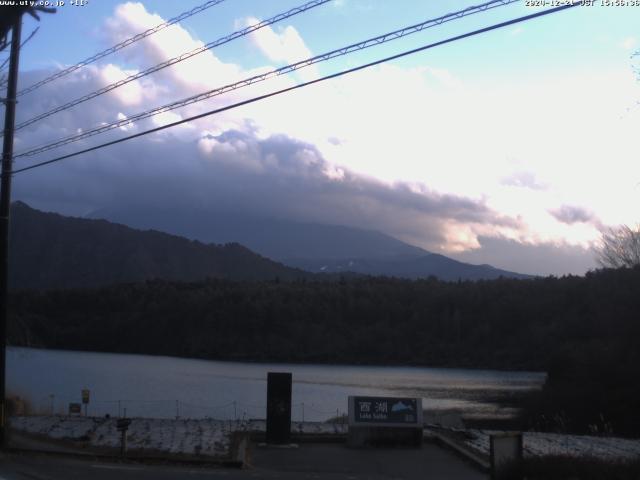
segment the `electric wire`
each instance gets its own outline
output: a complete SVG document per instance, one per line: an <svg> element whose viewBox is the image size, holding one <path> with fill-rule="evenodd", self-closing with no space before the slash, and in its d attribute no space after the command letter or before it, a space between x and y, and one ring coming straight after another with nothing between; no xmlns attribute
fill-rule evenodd
<svg viewBox="0 0 640 480"><path fill-rule="evenodd" d="M156 65L99 89L34 117L15 126L14 132L50 116L68 109L134 81L168 67L188 59L194 56L247 35L257 30L304 12L333 0L313 0L309 2L285 12L250 26L190 51Z"/></svg>
<svg viewBox="0 0 640 480"><path fill-rule="evenodd" d="M6 56L8 57L0 64L0 72L5 69L5 65L6 67L10 59L10 56Z"/></svg>
<svg viewBox="0 0 640 480"><path fill-rule="evenodd" d="M212 110L190 117L98 145L15 170L9 173L13 175L51 164L86 153L117 144L206 117L246 105L332 79L340 77L394 60L446 44L515 24L527 21L581 5L577 2L523 16L442 40L361 65L275 91Z"/></svg>
<svg viewBox="0 0 640 480"><path fill-rule="evenodd" d="M38 26L33 30L27 38L22 41L20 45L21 50L25 45L28 42L35 36L38 31L40 27ZM10 54L3 62L0 66L0 74L4 75L3 73L4 69L8 70L9 68ZM0 88L3 88L8 82L8 76L4 77L0 78Z"/></svg>
<svg viewBox="0 0 640 480"><path fill-rule="evenodd" d="M172 18L165 22L155 26L122 41L117 44L91 56L40 81L28 87L21 90L17 93L18 97L36 90L46 84L63 77L77 70L111 54L170 26L192 16L202 12L212 7L221 3L226 0L209 0L203 4L199 5Z"/></svg>
<svg viewBox="0 0 640 480"><path fill-rule="evenodd" d="M85 131L34 147L14 155L13 159L32 156L118 128L125 127L147 118L196 103L279 76L290 73L299 69L372 47L416 33L435 26L471 15L514 3L521 0L492 0L485 3L467 8L390 32L291 64L220 87L213 89L176 101L106 124L101 125Z"/></svg>

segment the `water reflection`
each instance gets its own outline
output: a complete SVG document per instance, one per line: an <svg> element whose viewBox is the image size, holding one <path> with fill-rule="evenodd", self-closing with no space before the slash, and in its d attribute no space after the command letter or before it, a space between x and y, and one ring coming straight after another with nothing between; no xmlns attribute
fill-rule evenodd
<svg viewBox="0 0 640 480"><path fill-rule="evenodd" d="M127 416L201 418L208 417L224 419L243 418L265 418L267 371L288 371L293 373L293 419L320 421L346 413L348 395L389 395L422 397L425 409L440 411L456 410L466 415L476 415L497 410L492 402L497 394L539 388L545 377L544 373L409 367L342 366L241 363L237 362L221 362L157 356L60 351L10 347L7 351L7 391L28 399L34 413L66 413L69 402L81 402L81 389L88 388L91 392L88 415L123 415L125 408Z"/></svg>

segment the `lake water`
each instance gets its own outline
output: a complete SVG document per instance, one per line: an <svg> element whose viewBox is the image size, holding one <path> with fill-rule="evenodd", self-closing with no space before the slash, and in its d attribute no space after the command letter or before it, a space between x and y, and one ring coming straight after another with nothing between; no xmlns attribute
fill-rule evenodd
<svg viewBox="0 0 640 480"><path fill-rule="evenodd" d="M292 420L322 421L346 412L348 395L399 396L422 397L424 409L436 411L455 410L466 416L492 416L499 412L498 406L488 401L499 394L540 388L545 378L545 373L413 367L343 366L223 362L155 356L63 351L9 347L7 351L7 392L27 399L36 413L66 413L69 402L81 402L81 389L90 389L89 415L123 414L125 407L127 416L211 418L227 419L240 418L265 418L266 404L266 376L269 371L289 372L293 374Z"/></svg>

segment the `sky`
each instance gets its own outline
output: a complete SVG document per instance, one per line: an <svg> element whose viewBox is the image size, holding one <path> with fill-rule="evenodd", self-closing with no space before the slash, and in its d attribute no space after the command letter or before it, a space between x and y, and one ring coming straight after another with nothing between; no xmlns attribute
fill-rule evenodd
<svg viewBox="0 0 640 480"><path fill-rule="evenodd" d="M640 164L637 160L637 135L640 124L639 99L640 6L610 6L597 0L593 6L581 6L434 48L354 73L14 176L13 197L38 208L79 216L112 206L138 204L157 209L178 205L185 209L236 209L291 220L353 226L381 231L411 244L458 259L531 274L583 274L596 266L592 247L605 228L639 222ZM469 1L333 0L42 120L16 132L15 153L75 133L350 44L477 4ZM144 69L304 3L288 0L227 0L20 98L17 111L18 123ZM205 0L87 1L83 7L66 4L39 22L25 17L23 36L40 27L21 52L19 88L24 88L53 73L196 6ZM16 159L17 168L346 69L506 20L540 11L522 1L440 25L416 34L244 88L36 156Z"/></svg>

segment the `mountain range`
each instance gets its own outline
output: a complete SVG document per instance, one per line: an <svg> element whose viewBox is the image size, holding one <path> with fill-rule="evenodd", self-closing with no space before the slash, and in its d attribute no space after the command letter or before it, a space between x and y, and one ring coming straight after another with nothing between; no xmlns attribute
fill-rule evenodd
<svg viewBox="0 0 640 480"><path fill-rule="evenodd" d="M202 216L192 211L191 215L167 212L143 214L133 209L128 212L109 212L110 221L104 219L68 217L33 209L21 201L12 203L10 249L10 286L14 289L33 289L89 287L159 278L170 280L196 281L208 278L223 278L237 280L291 280L315 277L314 273L337 274L352 273L417 278L433 275L444 280L472 279L492 279L500 276L522 278L526 276L493 268L487 265L469 265L407 244L382 233L349 227L303 223L248 216L225 214Z"/></svg>
<svg viewBox="0 0 640 480"><path fill-rule="evenodd" d="M222 212L177 208L173 211L161 210L148 207L103 209L92 213L91 218L102 218L142 229L155 229L197 240L214 243L237 242L260 254L289 266L317 273L335 273L352 272L370 275L382 275L416 279L433 275L443 280L469 280L492 279L502 277L519 278L533 278L529 275L498 269L488 265L475 265L458 261L403 242L393 237L377 231L344 226L299 222L240 212Z"/></svg>

